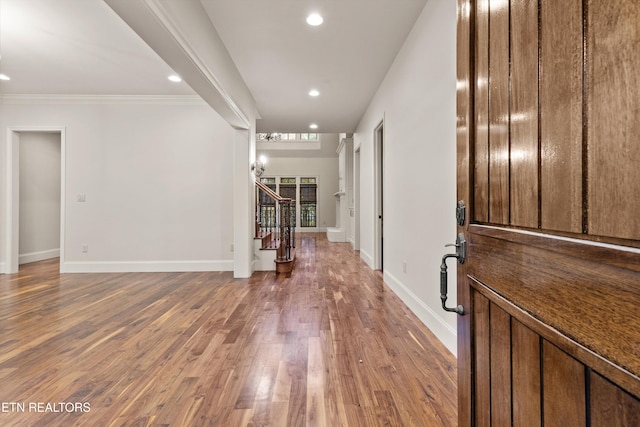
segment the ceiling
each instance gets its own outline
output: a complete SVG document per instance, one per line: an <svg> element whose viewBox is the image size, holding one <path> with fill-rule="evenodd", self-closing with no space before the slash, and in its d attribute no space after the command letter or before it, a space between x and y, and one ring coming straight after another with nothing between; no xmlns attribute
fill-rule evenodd
<svg viewBox="0 0 640 427"><path fill-rule="evenodd" d="M396 54L425 4L423 0L200 0L255 100L259 111L258 132L282 131L295 132L308 131L310 123L318 123L318 132L352 132L383 79ZM166 80L172 69L101 0L0 0L0 71L12 77L10 82L0 82L0 90L5 94L140 95L192 95L196 93L184 82L177 84ZM317 12L324 16L324 23L318 27L307 26L305 19L310 12ZM313 98L307 94L312 87L320 91L320 96Z"/></svg>

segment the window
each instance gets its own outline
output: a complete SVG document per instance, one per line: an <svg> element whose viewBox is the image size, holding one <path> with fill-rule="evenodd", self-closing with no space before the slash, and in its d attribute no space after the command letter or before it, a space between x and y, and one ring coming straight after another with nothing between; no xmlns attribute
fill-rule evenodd
<svg viewBox="0 0 640 427"><path fill-rule="evenodd" d="M317 211L317 189L316 178L301 178L300 189L300 223L301 227L316 227L317 225L316 217Z"/></svg>
<svg viewBox="0 0 640 427"><path fill-rule="evenodd" d="M317 227L317 177L262 177L261 182L283 197L291 199L296 202L296 208L292 213L290 220L293 225L300 227L313 228ZM266 227L271 226L275 226L275 220L276 208L273 200L267 197L261 191L260 205L260 222Z"/></svg>
<svg viewBox="0 0 640 427"><path fill-rule="evenodd" d="M296 177L292 178L280 178L279 194L285 198L292 199L295 203L296 199L296 187L297 189L296 181ZM292 209L290 218L289 223L295 227L296 221L296 213L295 209Z"/></svg>
<svg viewBox="0 0 640 427"><path fill-rule="evenodd" d="M272 141L319 141L319 133L279 133L256 133L256 140L265 142Z"/></svg>
<svg viewBox="0 0 640 427"><path fill-rule="evenodd" d="M269 197L262 191L260 191L260 206L259 219L261 226L267 228L271 228L276 226L276 210L275 201ZM275 178L261 178L261 182L274 191L276 191L276 182Z"/></svg>

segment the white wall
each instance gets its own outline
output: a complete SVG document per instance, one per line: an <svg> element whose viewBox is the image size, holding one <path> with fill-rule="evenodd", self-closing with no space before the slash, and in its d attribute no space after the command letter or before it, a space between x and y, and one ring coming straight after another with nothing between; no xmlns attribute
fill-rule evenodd
<svg viewBox="0 0 640 427"><path fill-rule="evenodd" d="M262 143L258 148L257 156L264 155L268 160L264 176L278 176L282 177L293 176L299 176L318 177L318 201L317 222L319 231L325 231L327 227L332 227L336 225L336 203L334 193L338 192L338 181L339 175L338 154L336 150L338 146L338 134L321 134L321 148L317 150L265 150Z"/></svg>
<svg viewBox="0 0 640 427"><path fill-rule="evenodd" d="M35 132L21 132L19 139L20 176L19 205L19 245L20 263L32 262L59 256L60 243L61 171L61 133Z"/></svg>
<svg viewBox="0 0 640 427"><path fill-rule="evenodd" d="M7 126L66 126L65 263L61 266L63 271L142 271L233 270L233 214L233 129L216 113L200 100L151 97L139 98L62 98L30 100L5 98L0 114L0 146L5 147ZM86 203L76 202L79 194L86 195ZM82 246L86 244L89 252L83 254Z"/></svg>
<svg viewBox="0 0 640 427"><path fill-rule="evenodd" d="M440 307L439 288L439 267L442 255L451 248L444 248L445 244L454 242L456 236L455 217L455 134L456 124L455 107L456 3L449 0L429 0L358 126L354 139L355 148L361 148L361 241L361 256L369 265L373 265L375 212L374 183L374 129L384 118L385 130L384 236L384 280L455 355L456 349L456 315L444 312ZM452 261L449 276L450 305L455 305L455 267ZM406 261L406 274L402 269Z"/></svg>

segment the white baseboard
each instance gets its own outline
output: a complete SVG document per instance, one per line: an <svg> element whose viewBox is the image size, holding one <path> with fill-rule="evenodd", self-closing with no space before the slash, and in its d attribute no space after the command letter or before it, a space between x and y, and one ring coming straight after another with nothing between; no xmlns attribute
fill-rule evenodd
<svg viewBox="0 0 640 427"><path fill-rule="evenodd" d="M60 256L60 248L55 248L57 249L52 249L48 250L29 253L19 255L19 265L23 264L40 261L53 258L56 258Z"/></svg>
<svg viewBox="0 0 640 427"><path fill-rule="evenodd" d="M453 355L457 357L457 333L456 329L452 327L438 314L417 297L412 291L402 284L399 280L389 273L384 272L384 281L391 289L409 308L436 336L447 348Z"/></svg>
<svg viewBox="0 0 640 427"><path fill-rule="evenodd" d="M61 273L95 273L128 272L190 272L213 271L234 271L234 264L232 260L213 260L211 261L112 261L114 262L107 261L103 262L97 261L68 261L61 265Z"/></svg>
<svg viewBox="0 0 640 427"><path fill-rule="evenodd" d="M361 248L360 251L360 257L372 270L374 267L374 262L373 257L366 252L366 251Z"/></svg>
<svg viewBox="0 0 640 427"><path fill-rule="evenodd" d="M0 262L0 273L4 274L6 273L5 268L5 264L4 262Z"/></svg>

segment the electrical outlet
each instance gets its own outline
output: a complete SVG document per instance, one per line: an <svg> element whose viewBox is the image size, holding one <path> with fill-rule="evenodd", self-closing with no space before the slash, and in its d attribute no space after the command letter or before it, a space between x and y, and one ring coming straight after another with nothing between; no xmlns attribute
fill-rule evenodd
<svg viewBox="0 0 640 427"><path fill-rule="evenodd" d="M84 194L77 194L76 200L78 201L76 202L80 202L82 203L86 202L86 195Z"/></svg>
<svg viewBox="0 0 640 427"><path fill-rule="evenodd" d="M88 253L88 244L83 244L82 247L82 253Z"/></svg>
<svg viewBox="0 0 640 427"><path fill-rule="evenodd" d="M407 263L408 262L404 261L402 263L402 268L404 273L408 272L407 271Z"/></svg>
<svg viewBox="0 0 640 427"><path fill-rule="evenodd" d="M234 244L230 244L230 252L234 252Z"/></svg>

